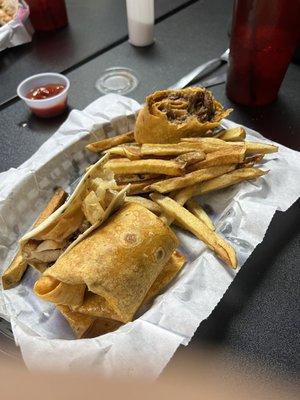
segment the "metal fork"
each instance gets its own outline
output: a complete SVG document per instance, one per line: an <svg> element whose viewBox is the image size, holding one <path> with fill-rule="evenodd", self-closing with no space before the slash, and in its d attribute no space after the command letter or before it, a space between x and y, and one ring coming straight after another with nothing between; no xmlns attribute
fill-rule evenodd
<svg viewBox="0 0 300 400"><path fill-rule="evenodd" d="M211 69L217 68L218 67L227 62L228 62L229 54L229 49L228 49L219 57L211 60L199 66L186 75L173 85L168 88L171 89L180 89L185 87L190 83L195 80L198 79L198 80Z"/></svg>

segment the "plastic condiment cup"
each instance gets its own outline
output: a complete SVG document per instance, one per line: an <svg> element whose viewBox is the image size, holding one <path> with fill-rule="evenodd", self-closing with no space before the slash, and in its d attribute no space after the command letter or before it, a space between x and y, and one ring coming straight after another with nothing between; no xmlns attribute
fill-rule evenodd
<svg viewBox="0 0 300 400"><path fill-rule="evenodd" d="M67 105L67 98L68 92L70 85L70 80L63 75L56 73L42 73L40 74L34 75L26 79L20 83L17 89L17 93L20 98L25 102L32 112L41 117L50 117L58 115L62 113L66 109ZM58 94L52 97L44 99L30 99L26 97L30 90L49 84L59 84L66 87Z"/></svg>

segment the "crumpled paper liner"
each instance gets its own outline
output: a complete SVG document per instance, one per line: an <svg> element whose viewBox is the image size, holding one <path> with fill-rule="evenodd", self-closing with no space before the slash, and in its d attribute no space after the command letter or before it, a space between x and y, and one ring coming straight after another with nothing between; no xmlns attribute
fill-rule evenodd
<svg viewBox="0 0 300 400"><path fill-rule="evenodd" d="M25 362L29 369L70 371L91 369L104 375L140 376L157 377L166 365L180 344L187 345L201 322L208 317L220 300L237 273L224 265L199 240L185 232L177 230L181 242L180 249L187 255L188 263L166 292L157 298L152 307L136 320L122 327L115 332L94 339L71 340L73 335L67 323L51 304L38 299L32 293L32 287L39 273L32 269L28 270L20 285L8 291L0 291L0 315L11 322L16 342L20 347ZM71 190L87 165L98 158L84 150L86 144L105 137L125 132L132 129L139 104L133 100L117 95L107 95L95 101L82 111L72 110L68 119L50 139L27 161L20 167L0 174L0 271L7 267L15 252L18 238L28 230L55 188L60 185ZM276 210L285 211L296 201L300 193L300 154L279 144L279 153L266 156L260 168L271 171L257 181L246 182L203 196L198 200L206 207L215 223L217 229L236 249L239 265L243 264L255 248L262 240ZM247 140L272 142L265 139L255 131L247 129ZM224 120L223 126L234 127L234 123Z"/></svg>
<svg viewBox="0 0 300 400"><path fill-rule="evenodd" d="M32 41L32 36L34 31L31 24L29 20L29 8L25 1L21 0L19 3L19 7L14 19L9 22L0 28L0 52L10 47L14 47Z"/></svg>

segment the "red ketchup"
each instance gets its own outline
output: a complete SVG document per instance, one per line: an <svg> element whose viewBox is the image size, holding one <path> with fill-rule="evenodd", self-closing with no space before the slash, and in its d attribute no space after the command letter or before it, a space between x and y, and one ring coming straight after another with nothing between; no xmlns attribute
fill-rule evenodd
<svg viewBox="0 0 300 400"><path fill-rule="evenodd" d="M65 86L61 84L48 84L43 86L34 88L29 91L26 95L27 98L31 100L42 100L54 97L60 93L65 89ZM31 110L37 115L43 117L50 117L55 116L61 114L65 110L67 103L67 99L64 99L62 102L46 108L37 108L31 107Z"/></svg>

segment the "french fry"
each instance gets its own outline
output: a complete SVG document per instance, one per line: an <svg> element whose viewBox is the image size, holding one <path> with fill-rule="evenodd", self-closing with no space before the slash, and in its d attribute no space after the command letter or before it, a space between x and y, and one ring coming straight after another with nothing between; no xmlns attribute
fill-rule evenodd
<svg viewBox="0 0 300 400"><path fill-rule="evenodd" d="M205 168L216 166L234 164L238 164L243 162L245 158L245 154L246 148L244 144L240 146L236 146L233 148L226 148L210 153L208 153L205 160L199 162L192 165L188 168L188 171L193 171Z"/></svg>
<svg viewBox="0 0 300 400"><path fill-rule="evenodd" d="M137 183L131 183L129 189L127 190L127 194L130 195L144 194L151 191L150 186L152 184L156 182L160 181L160 177L159 179L152 179L144 181ZM125 188L128 185L118 185L114 188L118 191L119 191Z"/></svg>
<svg viewBox="0 0 300 400"><path fill-rule="evenodd" d="M139 204L143 206L149 210L156 214L160 214L161 212L161 210L158 204L157 204L151 200L143 197L141 196L129 196L125 198L125 202L128 203L135 203Z"/></svg>
<svg viewBox="0 0 300 400"><path fill-rule="evenodd" d="M195 137L191 138L182 138L180 144L186 146L187 144L193 146L197 146L197 149L202 151L206 153L210 153L213 152L227 148L232 149L236 144L236 142L227 142L223 140L217 138L205 137Z"/></svg>
<svg viewBox="0 0 300 400"><path fill-rule="evenodd" d="M245 142L246 146L246 154L257 154L255 153L261 154L265 154L278 152L278 146L273 145L265 143L251 142Z"/></svg>
<svg viewBox="0 0 300 400"><path fill-rule="evenodd" d="M134 140L134 135L133 130L129 132L124 134L118 135L114 137L105 139L97 142L91 143L86 146L87 149L93 152L97 153L101 152L110 148L121 144L133 142Z"/></svg>
<svg viewBox="0 0 300 400"><path fill-rule="evenodd" d="M250 168L254 167L255 163L254 161L247 161L249 162L245 162L237 165L237 169L244 168Z"/></svg>
<svg viewBox="0 0 300 400"><path fill-rule="evenodd" d="M4 290L9 289L15 286L21 279L27 268L27 261L25 260L24 259L22 255L21 250L19 250L15 257L8 268L6 270L3 274L2 277L2 282L3 288Z"/></svg>
<svg viewBox="0 0 300 400"><path fill-rule="evenodd" d="M222 175L234 169L236 165L227 165L225 166L212 167L200 170L195 171L187 174L181 177L172 178L164 180L151 184L150 189L152 191L157 191L161 193L165 193L180 189L191 185L211 179L217 176Z"/></svg>
<svg viewBox="0 0 300 400"><path fill-rule="evenodd" d="M257 154L253 155L246 157L244 162L238 165L238 168L249 168L254 166L254 164L261 162L264 156L264 154Z"/></svg>
<svg viewBox="0 0 300 400"><path fill-rule="evenodd" d="M140 149L139 147L131 146L124 146L124 154L128 159L133 160L137 160L142 158L141 154Z"/></svg>
<svg viewBox="0 0 300 400"><path fill-rule="evenodd" d="M186 143L164 144L142 144L141 149L141 154L144 156L156 156L154 157L163 156L176 156L190 152L196 151L200 153L203 153L201 144L200 146L198 142L192 143ZM206 155L202 154L203 158L204 159Z"/></svg>
<svg viewBox="0 0 300 400"><path fill-rule="evenodd" d="M246 164L248 162L260 163L258 162L261 162L263 160L264 154L254 154L256 155L247 156L245 159Z"/></svg>
<svg viewBox="0 0 300 400"><path fill-rule="evenodd" d="M100 220L104 213L104 210L100 203L96 194L94 191L90 191L83 201L82 204L82 210L86 218L91 225L93 225L98 221Z"/></svg>
<svg viewBox="0 0 300 400"><path fill-rule="evenodd" d="M205 159L205 153L201 151L195 151L193 152L188 152L180 155L175 158L175 161L182 163L186 163L186 166L189 166L201 161Z"/></svg>
<svg viewBox="0 0 300 400"><path fill-rule="evenodd" d="M121 158L118 158L108 159L106 163L107 165L108 161L110 165L116 164L117 166L120 162L127 163L125 162L129 163L132 161L130 160L129 159L124 157L119 157Z"/></svg>
<svg viewBox="0 0 300 400"><path fill-rule="evenodd" d="M4 289L9 289L15 286L22 278L27 268L28 264L23 255L21 249L20 249L14 258L10 265L2 275L2 284ZM62 189L58 189L48 203L45 209L43 210L34 224L34 227L38 226L41 223L50 215L60 207L65 201L68 195Z"/></svg>
<svg viewBox="0 0 300 400"><path fill-rule="evenodd" d="M246 136L246 132L244 128L240 127L235 127L237 128L224 129L219 132L218 133L215 137L225 141L235 142L237 141L241 141L245 140Z"/></svg>
<svg viewBox="0 0 300 400"><path fill-rule="evenodd" d="M241 168L212 179L208 181L190 186L175 192L170 193L170 195L179 204L183 206L189 199L195 196L202 195L213 191L220 190L225 188L239 183L246 180L250 180L255 179L266 174L266 172L256 168ZM172 224L173 220L170 216L164 215L162 216L164 220L168 225Z"/></svg>
<svg viewBox="0 0 300 400"><path fill-rule="evenodd" d="M260 154L264 154L273 153L278 151L278 147L276 146L265 143L253 142L246 141L244 142L227 142L223 140L216 138L203 138L196 137L192 138L185 138L181 139L183 143L190 143L198 144L199 148L203 150L206 153L208 153L226 148L230 148L234 149L236 145L239 146L245 144L246 146L246 154L253 154L257 153Z"/></svg>
<svg viewBox="0 0 300 400"><path fill-rule="evenodd" d="M34 227L38 226L40 224L45 220L64 203L68 196L68 194L62 189L60 188L56 190L56 191L48 203L46 207L41 213L38 218L35 222L33 226Z"/></svg>
<svg viewBox="0 0 300 400"><path fill-rule="evenodd" d="M116 156L125 157L129 159L130 160L135 160L140 159L142 158L141 154L140 147L135 145L121 145L123 146L114 147L104 152L108 153L111 156Z"/></svg>
<svg viewBox="0 0 300 400"><path fill-rule="evenodd" d="M162 178L162 176L155 174L132 174L128 175L115 175L115 182L116 180L117 184L134 183L142 182L146 180L153 179Z"/></svg>
<svg viewBox="0 0 300 400"><path fill-rule="evenodd" d="M222 189L236 184L246 180L250 180L255 179L266 174L266 172L256 168L241 168L212 179L203 183L190 186L179 191L175 194L174 198L179 204L184 205L188 199L192 197L205 194L213 191Z"/></svg>
<svg viewBox="0 0 300 400"><path fill-rule="evenodd" d="M115 174L125 175L130 174L160 174L174 176L182 175L184 171L185 164L181 163L171 160L151 159L143 160L136 160L132 161L126 160L127 161L115 159L113 160L108 160L105 165L105 168L111 169Z"/></svg>
<svg viewBox="0 0 300 400"><path fill-rule="evenodd" d="M186 204L186 208L194 215L204 223L209 229L214 230L215 230L214 224L213 223L211 219L207 214L200 204L193 199L189 199Z"/></svg>
<svg viewBox="0 0 300 400"><path fill-rule="evenodd" d="M162 194L154 193L149 196L164 210L164 212L177 221L186 229L193 233L196 237L202 241L211 249L228 265L234 269L237 267L237 261L235 252L231 245L224 240L220 235L210 229L200 220L185 208L169 197L162 196Z"/></svg>

